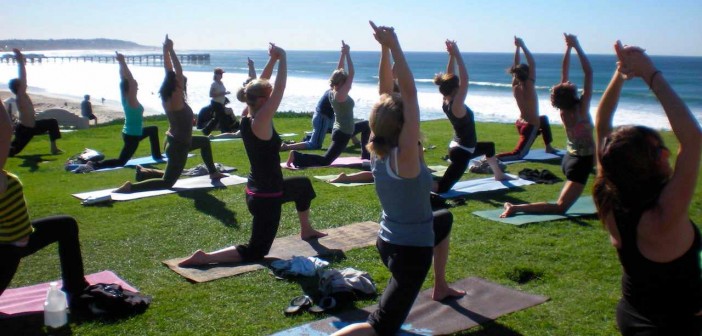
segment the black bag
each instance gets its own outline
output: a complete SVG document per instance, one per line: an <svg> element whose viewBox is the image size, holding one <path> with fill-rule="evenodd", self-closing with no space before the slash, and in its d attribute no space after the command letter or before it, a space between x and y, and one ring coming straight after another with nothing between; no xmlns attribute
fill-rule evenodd
<svg viewBox="0 0 702 336"><path fill-rule="evenodd" d="M212 105L207 105L200 110L197 117L196 127L197 129L201 129L205 127L210 120L214 117L213 112L214 114L214 109L210 106Z"/></svg>
<svg viewBox="0 0 702 336"><path fill-rule="evenodd" d="M152 299L151 297L124 289L118 284L111 284L99 283L85 288L80 298L82 305L88 309L93 314L97 316L108 317L117 317L140 313L144 312L148 307Z"/></svg>

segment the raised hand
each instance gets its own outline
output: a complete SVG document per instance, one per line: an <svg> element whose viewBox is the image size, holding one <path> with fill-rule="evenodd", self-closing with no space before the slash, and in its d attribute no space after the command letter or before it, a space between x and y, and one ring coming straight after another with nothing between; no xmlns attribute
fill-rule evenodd
<svg viewBox="0 0 702 336"><path fill-rule="evenodd" d="M657 69L651 60L646 54L644 49L636 46L623 46L619 40L615 45L615 49L618 59L617 66L618 64L618 70L626 79L630 79L634 77L641 77L647 81Z"/></svg>
<svg viewBox="0 0 702 336"><path fill-rule="evenodd" d="M285 55L285 51L281 48L277 46L273 43L269 43L269 55L275 58L275 59L279 59L283 56Z"/></svg>
<svg viewBox="0 0 702 336"><path fill-rule="evenodd" d="M166 34L164 42L164 47L168 49L173 49L173 47L174 45L172 40L170 38L169 40L168 34Z"/></svg>
<svg viewBox="0 0 702 336"><path fill-rule="evenodd" d="M250 59L250 57L247 57L247 65L249 66L253 66L254 64L253 60Z"/></svg>
<svg viewBox="0 0 702 336"><path fill-rule="evenodd" d="M15 48L13 48L13 51L15 55L15 58L19 63L24 64L25 62L25 57L19 49Z"/></svg>
<svg viewBox="0 0 702 336"><path fill-rule="evenodd" d="M377 41L382 45L388 47L394 44L398 43L397 37L394 31L393 27L380 26L376 26L371 20L369 22L374 30L374 36Z"/></svg>
<svg viewBox="0 0 702 336"><path fill-rule="evenodd" d="M566 44L568 47L573 48L577 47L579 43L576 35L564 33L565 40Z"/></svg>
<svg viewBox="0 0 702 336"><path fill-rule="evenodd" d="M345 54L348 54L350 51L350 46L346 44L345 43L343 39L342 41L342 47L341 52Z"/></svg>
<svg viewBox="0 0 702 336"><path fill-rule="evenodd" d="M117 61L120 62L124 62L125 60L125 59L124 55L116 51L115 52Z"/></svg>
<svg viewBox="0 0 702 336"><path fill-rule="evenodd" d="M514 36L514 43L516 47L523 47L524 45L524 43L522 39L516 36Z"/></svg>

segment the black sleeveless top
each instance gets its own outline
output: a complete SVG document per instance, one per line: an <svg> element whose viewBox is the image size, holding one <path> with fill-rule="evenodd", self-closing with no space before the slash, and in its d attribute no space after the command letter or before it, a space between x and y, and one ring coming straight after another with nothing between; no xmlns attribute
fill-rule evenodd
<svg viewBox="0 0 702 336"><path fill-rule="evenodd" d="M634 216L619 215L615 217L621 238L621 248L617 252L624 271L622 278L622 291L624 299L639 311L645 314L680 316L688 316L693 315L702 309L702 284L700 262L701 241L699 229L693 223L694 237L693 244L687 252L680 257L670 262L660 263L652 261L643 256L638 248L636 237L638 224L641 214Z"/></svg>
<svg viewBox="0 0 702 336"><path fill-rule="evenodd" d="M247 192L254 195L259 194L262 196L275 196L269 194L282 193L283 177L280 165L280 148L282 141L277 132L273 128L273 134L270 140L265 141L260 139L252 132L251 123L251 118L241 118L240 130L245 149L251 166L251 170L248 176L247 187Z"/></svg>
<svg viewBox="0 0 702 336"><path fill-rule="evenodd" d="M471 109L466 105L464 105L466 109L466 114L464 117L460 118L455 117L451 109L453 102L452 100L449 104L444 103L441 107L451 123L454 130L454 140L461 146L469 148L474 148L477 143L477 137L475 129L474 115Z"/></svg>

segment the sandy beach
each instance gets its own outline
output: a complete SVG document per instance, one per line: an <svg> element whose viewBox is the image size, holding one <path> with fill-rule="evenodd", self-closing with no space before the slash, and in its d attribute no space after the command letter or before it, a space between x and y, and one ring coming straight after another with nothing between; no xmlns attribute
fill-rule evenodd
<svg viewBox="0 0 702 336"><path fill-rule="evenodd" d="M33 93L29 93L37 113L53 108L64 109L74 114L79 117L81 116L80 100L66 98L52 97ZM103 105L98 97L97 101L93 98L91 100L93 111L97 118L99 124L107 123L117 119L124 119L124 113L120 107L107 104ZM0 90L0 98L3 102L7 98L15 96L10 91ZM91 126L95 122L91 120Z"/></svg>

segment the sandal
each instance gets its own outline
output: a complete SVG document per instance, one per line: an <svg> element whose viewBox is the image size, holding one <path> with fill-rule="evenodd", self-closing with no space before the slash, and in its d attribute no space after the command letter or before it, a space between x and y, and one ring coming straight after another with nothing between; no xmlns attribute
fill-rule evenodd
<svg viewBox="0 0 702 336"><path fill-rule="evenodd" d="M294 315L302 312L307 309L312 305L312 301L310 297L306 295L302 295L292 299L289 306L284 309L284 315Z"/></svg>
<svg viewBox="0 0 702 336"><path fill-rule="evenodd" d="M332 309L336 307L336 300L331 296L326 296L321 298L319 302L315 305L311 306L308 310L309 312L314 313L323 313Z"/></svg>

